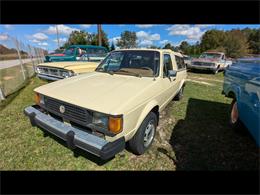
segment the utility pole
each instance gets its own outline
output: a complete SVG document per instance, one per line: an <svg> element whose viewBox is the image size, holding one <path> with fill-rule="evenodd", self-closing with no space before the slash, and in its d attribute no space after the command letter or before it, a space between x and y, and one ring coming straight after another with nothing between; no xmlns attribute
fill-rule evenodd
<svg viewBox="0 0 260 195"><path fill-rule="evenodd" d="M57 39L58 49L60 49L59 35L58 29L58 25L56 25L56 27Z"/></svg>
<svg viewBox="0 0 260 195"><path fill-rule="evenodd" d="M97 25L98 29L98 38L99 46L103 45L102 44L101 37L101 24L99 24Z"/></svg>

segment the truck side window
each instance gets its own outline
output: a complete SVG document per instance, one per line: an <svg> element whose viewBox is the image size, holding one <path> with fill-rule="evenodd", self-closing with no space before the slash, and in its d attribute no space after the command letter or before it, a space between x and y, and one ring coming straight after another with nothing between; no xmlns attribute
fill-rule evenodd
<svg viewBox="0 0 260 195"><path fill-rule="evenodd" d="M164 61L163 74L165 76L167 76L168 72L168 70L173 70L171 58L172 57L168 54L164 54L164 56L163 63Z"/></svg>
<svg viewBox="0 0 260 195"><path fill-rule="evenodd" d="M186 67L185 63L183 58L180 57L175 55L175 57L177 65L178 70L183 69L187 68Z"/></svg>

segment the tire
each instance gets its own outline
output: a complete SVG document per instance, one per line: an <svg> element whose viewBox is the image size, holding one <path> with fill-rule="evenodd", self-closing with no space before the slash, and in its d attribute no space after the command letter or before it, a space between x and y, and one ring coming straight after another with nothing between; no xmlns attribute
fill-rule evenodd
<svg viewBox="0 0 260 195"><path fill-rule="evenodd" d="M129 144L129 148L134 154L139 155L144 154L145 151L151 146L154 139L156 133L157 121L157 117L155 113L154 112L150 112L143 121L136 133L133 137L128 143ZM150 134L145 131L149 129L148 128L152 128L154 129L150 129ZM144 138L148 138L150 139L146 142L145 142ZM151 126L149 125L153 125L153 127ZM151 137L148 136L150 135Z"/></svg>
<svg viewBox="0 0 260 195"><path fill-rule="evenodd" d="M213 74L217 74L219 71L219 66L217 69L213 71Z"/></svg>
<svg viewBox="0 0 260 195"><path fill-rule="evenodd" d="M232 129L236 131L241 131L243 129L243 125L240 119L239 120L239 115L237 107L237 102L234 98L231 104L230 115L230 117L229 122Z"/></svg>
<svg viewBox="0 0 260 195"><path fill-rule="evenodd" d="M180 90L176 95L174 98L174 100L177 100L178 101L182 99L183 97L184 86L182 86Z"/></svg>

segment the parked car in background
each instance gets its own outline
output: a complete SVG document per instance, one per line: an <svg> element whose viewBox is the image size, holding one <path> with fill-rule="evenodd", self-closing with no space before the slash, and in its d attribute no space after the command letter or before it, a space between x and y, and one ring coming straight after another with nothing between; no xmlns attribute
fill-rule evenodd
<svg viewBox="0 0 260 195"><path fill-rule="evenodd" d="M184 62L187 68L189 68L191 64L191 57L187 55L183 55Z"/></svg>
<svg viewBox="0 0 260 195"><path fill-rule="evenodd" d="M49 80L53 81L77 75L88 72L92 72L105 57L108 53L104 47L84 45L73 45L67 49L64 53L60 54L55 54L50 57L45 57L50 62L41 63L36 66L36 72L38 77L45 80Z"/></svg>
<svg viewBox="0 0 260 195"><path fill-rule="evenodd" d="M45 62L50 62L69 61L73 61L82 60L82 58L92 61L100 61L104 59L108 52L106 48L105 47L89 45L73 45L69 47L62 53L50 55L46 55L45 58Z"/></svg>
<svg viewBox="0 0 260 195"><path fill-rule="evenodd" d="M89 72L93 72L96 68L100 62L94 61L94 62L86 60L81 60L83 61L77 61L57 62L49 62L38 64L35 69L37 76L41 79L50 81L54 81L70 77Z"/></svg>
<svg viewBox="0 0 260 195"><path fill-rule="evenodd" d="M249 131L256 141L258 146L260 147L260 58L244 58L239 60L231 66L225 70L225 73L223 89L223 94L228 97L233 98L232 105L231 103L230 122L231 126L235 129L242 128L242 123L247 127Z"/></svg>
<svg viewBox="0 0 260 195"><path fill-rule="evenodd" d="M125 148L125 143L128 142L131 150L136 154L143 154L151 145L156 134L156 128L158 124L159 114L174 97L177 101L182 98L187 74L186 69L182 55L171 50L163 49L122 49L113 51L104 59L94 72L85 74L48 84L35 89L35 95L36 105L25 108L24 112L30 119L33 126L38 126L66 141L69 147L73 148L78 147L95 155L103 159L108 159Z"/></svg>
<svg viewBox="0 0 260 195"><path fill-rule="evenodd" d="M194 58L191 62L191 66L190 67L191 69L208 70L212 71L215 74L219 72L220 70L224 70L224 69L232 64L232 61L227 59L226 58L225 54L222 52L208 51L208 52L201 53L203 54L198 58Z"/></svg>

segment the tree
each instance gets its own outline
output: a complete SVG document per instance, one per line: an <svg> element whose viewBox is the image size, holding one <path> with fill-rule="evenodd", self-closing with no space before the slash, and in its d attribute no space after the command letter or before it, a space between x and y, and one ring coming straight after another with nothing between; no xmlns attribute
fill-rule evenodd
<svg viewBox="0 0 260 195"><path fill-rule="evenodd" d="M110 48L110 52L111 51L115 50L115 47L113 41Z"/></svg>
<svg viewBox="0 0 260 195"><path fill-rule="evenodd" d="M253 54L259 54L260 52L260 28L256 29L254 29L246 28L242 30L243 33L246 37L248 41L249 47L249 52Z"/></svg>
<svg viewBox="0 0 260 195"><path fill-rule="evenodd" d="M72 31L70 35L69 36L68 41L61 47L66 48L67 48L72 45L90 45L93 38L94 37L90 34L84 31Z"/></svg>
<svg viewBox="0 0 260 195"><path fill-rule="evenodd" d="M204 33L201 40L200 47L202 51L211 50L213 50L219 47L223 46L226 39L226 33L224 31L218 30L212 29L214 30L209 30Z"/></svg>
<svg viewBox="0 0 260 195"><path fill-rule="evenodd" d="M108 50L109 48L109 44L108 40L107 35L102 29L101 31L101 42L102 46L107 48ZM98 38L98 34L92 34L91 37L91 45L99 45Z"/></svg>
<svg viewBox="0 0 260 195"><path fill-rule="evenodd" d="M121 33L121 36L117 43L117 46L121 48L136 48L137 46L137 37L135 32L127 31L123 31L125 32Z"/></svg>
<svg viewBox="0 0 260 195"><path fill-rule="evenodd" d="M188 51L190 47L189 43L186 41L182 41L179 47L180 50L184 53L188 53Z"/></svg>
<svg viewBox="0 0 260 195"><path fill-rule="evenodd" d="M174 50L174 46L173 46L169 43L168 43L162 48L165 49L169 49Z"/></svg>
<svg viewBox="0 0 260 195"><path fill-rule="evenodd" d="M243 34L241 30L230 30L232 31L228 31L226 36L227 36L226 40L224 44L225 49L226 51L226 55L230 57L236 58L241 57L247 54L248 50L248 44L246 36Z"/></svg>
<svg viewBox="0 0 260 195"><path fill-rule="evenodd" d="M159 49L161 48L154 45L152 45L148 47L151 49Z"/></svg>

